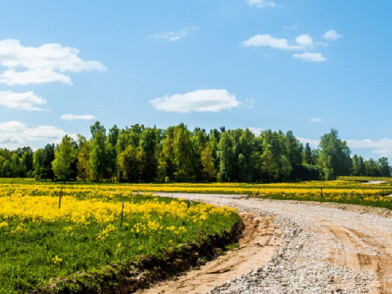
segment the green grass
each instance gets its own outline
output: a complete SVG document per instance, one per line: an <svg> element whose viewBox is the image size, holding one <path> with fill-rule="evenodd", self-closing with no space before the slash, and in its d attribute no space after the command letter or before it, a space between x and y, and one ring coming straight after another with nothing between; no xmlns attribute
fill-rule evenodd
<svg viewBox="0 0 392 294"><path fill-rule="evenodd" d="M186 233L178 234L165 230L151 234L147 232L132 233L131 229L146 215L140 214L132 214L124 217L124 223L121 228L119 220L109 223L101 223L91 220L86 224L73 223L66 219L62 219L55 221L33 221L29 219L11 218L5 219L9 225L0 229L0 293L24 293L46 286L52 278L61 278L68 277L78 271L90 273L96 272L110 264L120 264L135 261L141 256L162 256L166 250L175 250L184 244L206 241L210 236L228 231L240 221L240 217L233 212L226 216L218 214L212 214L203 222L193 222L191 218L178 218L167 215L162 216L158 213L149 214L149 220L159 222L164 228L172 226L186 228ZM108 201L144 204L149 201L165 203L170 204L174 200L169 198L149 197L137 195L133 197L117 197ZM103 241L96 238L109 224L116 228ZM0 214L0 224L4 220ZM200 204L192 202L196 206Z"/></svg>

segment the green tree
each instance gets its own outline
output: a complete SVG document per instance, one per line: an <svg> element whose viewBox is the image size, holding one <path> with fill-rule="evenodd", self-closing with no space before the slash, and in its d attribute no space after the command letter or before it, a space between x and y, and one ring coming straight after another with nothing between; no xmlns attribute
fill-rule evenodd
<svg viewBox="0 0 392 294"><path fill-rule="evenodd" d="M156 179L157 175L158 161L158 147L160 139L159 130L155 128L146 128L140 136L140 141L139 146L138 157L140 165L140 173L142 181L147 182L152 182Z"/></svg>
<svg viewBox="0 0 392 294"><path fill-rule="evenodd" d="M391 175L391 167L389 166L388 159L386 157L382 157L378 159L377 164L379 170L380 176L385 177L390 177Z"/></svg>
<svg viewBox="0 0 392 294"><path fill-rule="evenodd" d="M342 141L338 136L338 131L332 128L331 132L322 136L320 142L320 146L321 150L319 160L319 165L323 171L324 175L327 180L334 179L338 176L350 175L352 166L352 161L350 157L350 150L345 141Z"/></svg>
<svg viewBox="0 0 392 294"><path fill-rule="evenodd" d="M54 179L54 172L52 168L52 163L55 158L55 145L53 144L48 144L44 147L43 158L43 163L41 179L49 179L53 181Z"/></svg>
<svg viewBox="0 0 392 294"><path fill-rule="evenodd" d="M210 145L206 142L201 152L201 159L202 171L202 177L203 181L210 182L215 181L217 177L217 172L214 164L214 160L212 152Z"/></svg>
<svg viewBox="0 0 392 294"><path fill-rule="evenodd" d="M157 179L162 182L174 181L175 169L176 169L174 161L174 127L170 127L164 131L162 147L161 156L158 162L158 174Z"/></svg>
<svg viewBox="0 0 392 294"><path fill-rule="evenodd" d="M195 160L194 151L192 147L191 138L191 133L184 124L179 124L181 125L175 127L173 135L174 135L173 140L174 162L176 169L175 173L175 177L176 181L184 182L185 181L195 181Z"/></svg>
<svg viewBox="0 0 392 294"><path fill-rule="evenodd" d="M309 143L306 143L305 148L303 152L303 157L301 158L303 158L302 162L305 164L309 164L309 165L313 164L312 157L312 151L310 146Z"/></svg>
<svg viewBox="0 0 392 294"><path fill-rule="evenodd" d="M41 149L37 149L33 156L34 175L37 180L40 180L42 177L43 170L44 164L44 149L40 148Z"/></svg>
<svg viewBox="0 0 392 294"><path fill-rule="evenodd" d="M79 135L78 136L78 143L77 162L78 178L86 182L90 179L91 170L90 169L90 148L88 140L83 136Z"/></svg>
<svg viewBox="0 0 392 294"><path fill-rule="evenodd" d="M20 159L19 152L16 150L12 152L11 162L12 176L13 177L22 177L23 175L21 157Z"/></svg>
<svg viewBox="0 0 392 294"><path fill-rule="evenodd" d="M22 173L23 177L32 177L34 168L33 167L33 152L31 148L29 147L25 147L23 150L23 154L21 157Z"/></svg>
<svg viewBox="0 0 392 294"><path fill-rule="evenodd" d="M371 159L364 161L365 169L366 176L376 177L381 175L380 174L377 164L377 162L375 160Z"/></svg>
<svg viewBox="0 0 392 294"><path fill-rule="evenodd" d="M352 159L353 166L352 173L353 176L366 176L366 169L364 163L364 161L362 157L355 154Z"/></svg>
<svg viewBox="0 0 392 294"><path fill-rule="evenodd" d="M52 163L54 159L55 148L54 144L48 144L43 148L37 149L33 156L33 161L34 175L36 179L40 179L44 180L47 179L54 180L54 175L52 167Z"/></svg>
<svg viewBox="0 0 392 294"><path fill-rule="evenodd" d="M235 167L233 165L234 161L233 142L232 138L228 132L223 132L220 137L218 149L219 165L220 169L219 170L219 177L220 181L233 181L235 170L234 172Z"/></svg>
<svg viewBox="0 0 392 294"><path fill-rule="evenodd" d="M93 181L101 181L106 178L107 178L109 167L108 155L106 141L106 137L105 133L103 129L99 129L95 134L92 140L91 140L89 164L90 165L91 177Z"/></svg>
<svg viewBox="0 0 392 294"><path fill-rule="evenodd" d="M57 147L55 151L55 158L52 164L54 174L57 180L66 181L70 179L73 173L73 166L76 161L76 155L75 146L72 139L66 134L62 139L61 143Z"/></svg>
<svg viewBox="0 0 392 294"><path fill-rule="evenodd" d="M101 125L99 121L97 121L93 124L95 125L90 126L90 130L92 135L92 138L96 138L95 137L99 130L100 131L106 136L106 131L105 127Z"/></svg>
<svg viewBox="0 0 392 294"><path fill-rule="evenodd" d="M108 142L114 147L116 146L120 131L120 129L116 126L118 125L114 125L109 131L108 138Z"/></svg>
<svg viewBox="0 0 392 294"><path fill-rule="evenodd" d="M137 149L134 146L130 145L120 154L118 163L119 167L120 181L135 182L139 182L140 178L139 166L138 155Z"/></svg>
<svg viewBox="0 0 392 294"><path fill-rule="evenodd" d="M255 137L253 133L248 129L243 130L237 130L239 136L238 139L238 144L235 143L236 147L237 169L238 172L236 181L237 180L240 182L250 182L254 180L254 176L255 172L254 163L255 157L254 159L255 141Z"/></svg>
<svg viewBox="0 0 392 294"><path fill-rule="evenodd" d="M269 183L270 182L275 181L278 179L279 175L279 166L276 159L275 159L273 154L269 148L267 148L263 153L261 156L261 160L262 164L261 166L263 174L267 177Z"/></svg>

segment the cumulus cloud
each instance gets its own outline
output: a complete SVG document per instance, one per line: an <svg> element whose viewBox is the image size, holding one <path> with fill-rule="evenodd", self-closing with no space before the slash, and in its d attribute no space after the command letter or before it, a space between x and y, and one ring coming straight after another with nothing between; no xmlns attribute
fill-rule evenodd
<svg viewBox="0 0 392 294"><path fill-rule="evenodd" d="M193 111L200 112L218 112L222 110L238 107L240 104L235 95L231 94L226 89L209 89L207 90L199 90L182 94L178 94L156 98L149 101L150 103L156 110L169 112L188 113Z"/></svg>
<svg viewBox="0 0 392 294"><path fill-rule="evenodd" d="M67 134L66 132L54 126L40 126L31 128L24 123L17 121L9 121L0 123L0 142L1 146L6 148L13 149L24 146L34 146L35 143L41 141L45 144L49 142L59 142L63 136ZM75 137L75 134L70 136Z"/></svg>
<svg viewBox="0 0 392 294"><path fill-rule="evenodd" d="M200 28L197 26L189 26L191 27L186 27L178 31L173 31L161 33L157 33L151 36L152 38L166 40L164 41L170 42L177 41L183 38L188 35L189 32L198 30Z"/></svg>
<svg viewBox="0 0 392 294"><path fill-rule="evenodd" d="M311 118L309 121L312 123L318 123L322 122L322 119L320 118Z"/></svg>
<svg viewBox="0 0 392 294"><path fill-rule="evenodd" d="M31 91L18 93L10 91L0 91L0 105L15 109L35 111L40 111L42 110L38 105L46 104L46 100L36 95Z"/></svg>
<svg viewBox="0 0 392 294"><path fill-rule="evenodd" d="M373 154L377 154L379 156L386 156L384 157L392 156L392 139L384 138L383 139L371 140L372 139L357 140L351 139L347 140L347 143L350 148L363 149L370 149Z"/></svg>
<svg viewBox="0 0 392 294"><path fill-rule="evenodd" d="M269 47L275 49L288 50L292 50L292 46L289 43L287 39L283 39L276 38L268 34L258 34L254 36L243 42L243 46L248 47Z"/></svg>
<svg viewBox="0 0 392 294"><path fill-rule="evenodd" d="M340 38L342 38L342 35L338 34L335 30L330 30L326 32L323 36L324 39L328 41L334 41Z"/></svg>
<svg viewBox="0 0 392 294"><path fill-rule="evenodd" d="M289 40L285 38L279 38L272 36L268 34L258 34L241 43L245 47L268 47L272 49L282 50L287 51L297 51L301 53L292 54L292 58L300 59L301 60L311 62L324 62L328 59L319 52L313 52L316 48L328 46L328 43L323 42L319 41L314 41L312 37L307 34L303 34L299 35L293 40ZM323 38L329 41L332 41L342 37L333 30L326 32L323 36Z"/></svg>
<svg viewBox="0 0 392 294"><path fill-rule="evenodd" d="M345 140L347 144L350 149L361 149L368 150L379 157L381 156L390 157L392 156L392 139L386 138L377 139L376 140L368 139L359 140L351 139ZM313 148L318 147L320 141L319 140L297 137L298 140L303 144L309 143Z"/></svg>
<svg viewBox="0 0 392 294"><path fill-rule="evenodd" d="M307 48L311 48L313 45L313 41L312 37L306 34L303 34L296 37L295 43L291 44L287 39L283 38L277 38L272 36L268 34L258 34L254 36L243 42L243 47L269 47L273 49L288 50L303 50Z"/></svg>
<svg viewBox="0 0 392 294"><path fill-rule="evenodd" d="M64 120L72 121L75 120L92 120L96 119L96 116L89 114L82 115L68 114L63 114L62 116L61 114L61 119Z"/></svg>
<svg viewBox="0 0 392 294"><path fill-rule="evenodd" d="M64 84L73 85L69 73L78 73L84 71L105 71L106 67L97 61L84 61L78 56L79 52L76 48L68 47L63 47L61 44L53 43L44 44L38 47L33 47L23 46L19 40L9 39L0 41L0 64L7 69L0 74L0 84L12 85L18 85L39 84L53 82L60 82Z"/></svg>
<svg viewBox="0 0 392 294"><path fill-rule="evenodd" d="M299 49L310 47L313 45L313 41L312 37L306 34L301 34L303 35L299 35L296 39L296 43L300 45L300 47Z"/></svg>
<svg viewBox="0 0 392 294"><path fill-rule="evenodd" d="M26 129L26 125L25 124L18 121L7 121L9 122L0 123L0 131L1 133L6 132L17 132Z"/></svg>
<svg viewBox="0 0 392 294"><path fill-rule="evenodd" d="M275 7L275 2L266 0L247 0L247 2L250 6L254 6L260 8L271 7Z"/></svg>
<svg viewBox="0 0 392 294"><path fill-rule="evenodd" d="M322 53L310 52L303 52L305 53L295 54L294 53L293 58L299 59L310 62L324 62L328 59L321 54Z"/></svg>

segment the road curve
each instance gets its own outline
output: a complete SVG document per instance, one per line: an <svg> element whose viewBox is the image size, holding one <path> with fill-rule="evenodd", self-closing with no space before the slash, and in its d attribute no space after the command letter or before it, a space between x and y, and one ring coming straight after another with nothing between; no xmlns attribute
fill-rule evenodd
<svg viewBox="0 0 392 294"><path fill-rule="evenodd" d="M275 243L279 243L273 254L267 255L270 261L258 264L250 263L246 274L233 278L228 276L229 281L216 283L212 289L208 289L209 293L387 293L392 293L392 218L371 214L357 212L311 203L285 201L263 200L232 195L219 195L172 193L156 193L157 195L202 201L219 205L235 207L244 213L254 213L259 216L272 217L274 222L280 228L279 239ZM164 293L188 293L181 290L176 291L178 284L174 284L171 288L164 290ZM206 293L204 288L191 293ZM153 288L151 293L160 293ZM252 260L252 256L248 256L248 260Z"/></svg>

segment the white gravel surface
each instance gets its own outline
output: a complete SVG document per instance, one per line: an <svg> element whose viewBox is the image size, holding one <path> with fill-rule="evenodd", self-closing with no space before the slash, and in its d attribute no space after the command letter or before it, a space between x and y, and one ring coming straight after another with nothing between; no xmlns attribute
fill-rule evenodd
<svg viewBox="0 0 392 294"><path fill-rule="evenodd" d="M391 271L382 269L391 261L392 225L392 219L376 215L370 215L333 208L292 202L252 199L246 199L233 195L174 194L162 193L161 195L204 201L221 205L236 207L241 210L252 210L264 215L275 215L275 221L280 225L282 233L281 244L274 254L272 259L263 267L251 269L249 273L231 280L213 289L210 294L223 293L392 293L392 278Z"/></svg>

